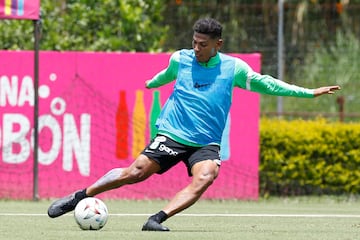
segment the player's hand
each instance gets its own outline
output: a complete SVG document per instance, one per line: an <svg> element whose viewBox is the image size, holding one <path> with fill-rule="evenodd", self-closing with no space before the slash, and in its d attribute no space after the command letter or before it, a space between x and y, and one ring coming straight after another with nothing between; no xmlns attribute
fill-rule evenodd
<svg viewBox="0 0 360 240"><path fill-rule="evenodd" d="M339 86L328 86L324 87L321 87L314 90L314 95L315 97L325 94L334 94L335 92L336 91L341 89L341 87Z"/></svg>

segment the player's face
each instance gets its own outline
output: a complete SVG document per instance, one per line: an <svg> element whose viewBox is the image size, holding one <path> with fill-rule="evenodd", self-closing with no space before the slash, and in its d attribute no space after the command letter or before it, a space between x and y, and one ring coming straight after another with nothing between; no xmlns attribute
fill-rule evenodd
<svg viewBox="0 0 360 240"><path fill-rule="evenodd" d="M210 58L216 55L220 48L222 44L222 39L213 39L209 36L205 34L194 32L193 37L192 46L194 50L197 61L203 63L208 62Z"/></svg>

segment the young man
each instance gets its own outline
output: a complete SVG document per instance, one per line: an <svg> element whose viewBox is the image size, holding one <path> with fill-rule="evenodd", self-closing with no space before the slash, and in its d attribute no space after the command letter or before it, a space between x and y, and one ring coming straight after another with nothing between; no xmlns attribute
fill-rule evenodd
<svg viewBox="0 0 360 240"><path fill-rule="evenodd" d="M54 202L48 209L48 215L53 218L73 210L78 202L85 197L94 196L105 191L118 188L127 184L132 184L143 181L155 173L162 174L181 161L185 163L192 180L190 184L178 192L161 211L149 217L148 221L143 225L142 230L149 231L170 231L160 223L194 204L218 176L221 163L219 155L221 138L225 125L231 103L233 88L237 87L265 94L311 98L325 94L332 94L341 87L337 86L328 86L315 89L308 89L288 84L269 76L256 73L242 60L218 52L223 44L222 35L222 26L215 19L200 19L193 26L192 50L181 50L172 54L167 68L157 74L152 80L146 81L146 88L155 88L176 80L173 92L165 104L157 121L158 134L142 152L131 165L125 168L116 168L111 170L92 185Z"/></svg>

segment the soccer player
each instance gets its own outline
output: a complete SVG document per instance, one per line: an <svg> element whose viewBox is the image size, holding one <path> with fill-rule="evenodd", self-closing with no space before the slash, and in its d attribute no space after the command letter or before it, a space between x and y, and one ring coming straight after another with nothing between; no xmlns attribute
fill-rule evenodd
<svg viewBox="0 0 360 240"><path fill-rule="evenodd" d="M52 203L48 210L48 216L55 218L73 210L78 202L85 197L94 196L102 192L143 181L155 173L162 174L178 163L183 161L187 167L188 174L192 177L191 183L176 194L161 211L151 216L141 228L145 231L170 231L167 227L163 226L162 222L194 204L214 181L218 176L221 163L219 154L220 150L220 142L232 100L233 88L237 87L265 94L306 98L311 98L326 94L332 94L341 87L337 86L328 86L312 89L291 85L267 75L262 75L253 71L244 61L219 52L223 42L221 24L214 19L206 18L197 20L193 27L192 49L185 49L177 51L171 55L168 67L157 74L145 83L146 88L156 88L176 80L173 91L163 108L157 122L158 134L145 148L130 166L123 168L116 168L111 170L93 184L85 188Z"/></svg>

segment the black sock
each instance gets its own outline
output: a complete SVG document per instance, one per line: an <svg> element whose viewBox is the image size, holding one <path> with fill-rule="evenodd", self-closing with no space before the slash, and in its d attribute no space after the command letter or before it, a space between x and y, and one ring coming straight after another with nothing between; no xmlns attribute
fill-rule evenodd
<svg viewBox="0 0 360 240"><path fill-rule="evenodd" d="M75 193L75 198L79 200L81 200L89 196L86 195L86 188L84 189L79 191Z"/></svg>
<svg viewBox="0 0 360 240"><path fill-rule="evenodd" d="M151 219L159 223L161 223L165 221L168 217L168 215L163 211L161 211L156 214L151 216L150 219Z"/></svg>

